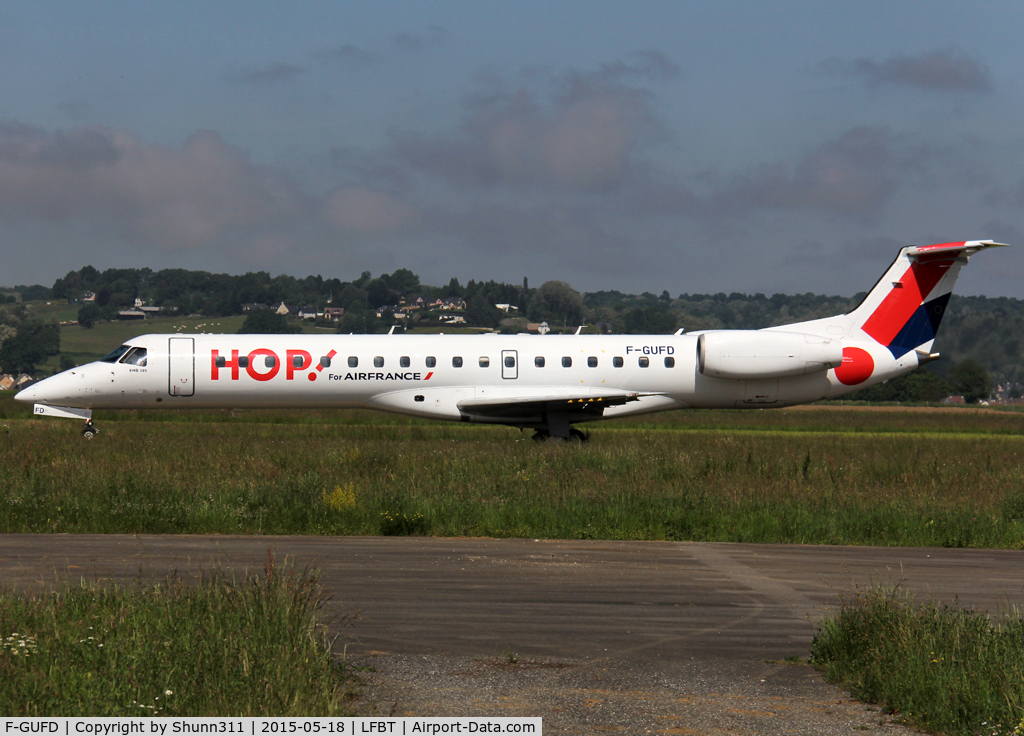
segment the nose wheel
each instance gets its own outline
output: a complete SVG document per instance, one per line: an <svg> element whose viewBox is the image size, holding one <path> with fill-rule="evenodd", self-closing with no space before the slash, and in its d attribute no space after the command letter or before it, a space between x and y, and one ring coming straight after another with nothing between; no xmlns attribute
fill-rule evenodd
<svg viewBox="0 0 1024 736"><path fill-rule="evenodd" d="M86 439L91 441L95 437L98 432L98 430L93 424L91 420L88 420L83 427L81 431L82 436Z"/></svg>

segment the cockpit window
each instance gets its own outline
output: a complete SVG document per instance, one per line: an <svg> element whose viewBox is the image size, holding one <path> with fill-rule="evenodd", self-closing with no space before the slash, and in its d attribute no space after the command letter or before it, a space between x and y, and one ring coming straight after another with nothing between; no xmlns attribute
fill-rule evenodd
<svg viewBox="0 0 1024 736"><path fill-rule="evenodd" d="M130 350L130 345L122 345L99 360L102 362L116 363L120 357Z"/></svg>
<svg viewBox="0 0 1024 736"><path fill-rule="evenodd" d="M145 367L147 364L147 350L144 348L140 348L136 347L131 349L120 361L122 364L133 365L141 367Z"/></svg>

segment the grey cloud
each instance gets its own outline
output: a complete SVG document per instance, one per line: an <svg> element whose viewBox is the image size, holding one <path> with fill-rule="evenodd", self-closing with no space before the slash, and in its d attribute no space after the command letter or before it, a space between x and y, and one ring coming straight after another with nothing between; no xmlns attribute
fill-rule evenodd
<svg viewBox="0 0 1024 736"><path fill-rule="evenodd" d="M990 92L993 88L993 78L990 68L978 59L972 58L957 46L925 52L916 56L894 55L881 62L866 58L859 58L852 61L846 61L833 58L819 63L818 69L827 74L862 77L871 85L891 84L916 87L929 90L963 92Z"/></svg>
<svg viewBox="0 0 1024 736"><path fill-rule="evenodd" d="M267 169L250 164L245 153L225 143L217 134L206 130L195 133L180 150L145 144L126 132L94 127L52 132L15 123L5 123L0 126L0 218L7 223L39 222L74 227L80 226L121 238L142 248L171 249L214 249L230 241L244 240L250 233L291 227L312 211L308 198L287 179Z"/></svg>
<svg viewBox="0 0 1024 736"><path fill-rule="evenodd" d="M909 135L897 135L885 127L859 126L823 142L791 161L768 162L733 174L705 172L689 177L660 171L652 166L633 167L624 189L627 195L620 204L622 214L635 216L674 215L707 222L746 217L756 211L797 211L820 212L867 221L879 217L901 189L911 182L923 192L951 179L959 179L961 186L976 186L987 180L985 172L971 167L972 144L968 141L961 146L935 147Z"/></svg>
<svg viewBox="0 0 1024 736"><path fill-rule="evenodd" d="M431 25L425 34L402 33L395 36L393 40L394 44L399 48L408 51L421 51L428 48L440 46L444 43L450 32L444 27L436 25Z"/></svg>
<svg viewBox="0 0 1024 736"><path fill-rule="evenodd" d="M984 224L981 228L981 235L976 236L980 239L992 239L998 242L1010 244L1024 244L1024 233L1017 225L999 220L993 220Z"/></svg>
<svg viewBox="0 0 1024 736"><path fill-rule="evenodd" d="M666 55L656 50L650 49L633 53L623 60L602 64L597 71L591 72L587 75L592 82L616 82L632 79L660 82L669 81L680 78L682 74L682 69Z"/></svg>
<svg viewBox="0 0 1024 736"><path fill-rule="evenodd" d="M499 76L480 74L475 91L465 96L462 129L453 135L429 137L401 130L392 133L394 155L402 162L423 174L439 177L458 187L508 187L520 189L566 188L588 192L613 189L623 181L634 161L636 151L646 144L665 137L652 108L652 95L646 90L610 82L622 72L598 72L587 74L571 71L558 77L537 69L529 70L515 86Z"/></svg>
<svg viewBox="0 0 1024 736"><path fill-rule="evenodd" d="M778 208L803 208L825 210L848 216L864 217L874 215L889 201L898 183L896 172L898 156L893 135L887 129L863 126L851 129L836 139L823 143L794 166L781 163L763 165L734 179L725 191L713 196L711 203L716 210L746 210L753 207Z"/></svg>
<svg viewBox="0 0 1024 736"><path fill-rule="evenodd" d="M344 44L337 47L322 50L314 53L313 57L319 61L340 63L348 65L368 65L376 63L378 59L376 55L353 44Z"/></svg>
<svg viewBox="0 0 1024 736"><path fill-rule="evenodd" d="M88 101L78 97L69 97L57 103L57 108L72 121L82 121L91 111L91 105Z"/></svg>
<svg viewBox="0 0 1024 736"><path fill-rule="evenodd" d="M602 227L600 212L590 207L577 207L555 204L520 208L504 204L476 203L464 210L434 210L426 212L423 222L424 233L455 241L468 259L490 264L498 263L508 271L517 268L552 273L553 269L569 269L574 272L610 274L620 273L627 268L645 270L652 266L648 258L637 252L631 238Z"/></svg>
<svg viewBox="0 0 1024 736"><path fill-rule="evenodd" d="M292 80L306 72L304 68L283 62L279 62L266 67L256 68L245 68L227 75L228 79L236 83L249 84L265 84Z"/></svg>
<svg viewBox="0 0 1024 736"><path fill-rule="evenodd" d="M394 194L408 194L413 190L412 174L407 167L389 157L374 153L368 153L347 147L338 147L329 151L326 157L326 162L336 175L341 176L345 184L356 184L365 185Z"/></svg>

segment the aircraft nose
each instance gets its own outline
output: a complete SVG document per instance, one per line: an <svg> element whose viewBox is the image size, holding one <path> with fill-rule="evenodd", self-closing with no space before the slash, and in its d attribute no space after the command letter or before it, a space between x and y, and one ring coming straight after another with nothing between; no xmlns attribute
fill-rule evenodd
<svg viewBox="0 0 1024 736"><path fill-rule="evenodd" d="M45 403L57 402L71 398L74 392L69 371L42 380L26 388L14 396L15 400L20 402Z"/></svg>

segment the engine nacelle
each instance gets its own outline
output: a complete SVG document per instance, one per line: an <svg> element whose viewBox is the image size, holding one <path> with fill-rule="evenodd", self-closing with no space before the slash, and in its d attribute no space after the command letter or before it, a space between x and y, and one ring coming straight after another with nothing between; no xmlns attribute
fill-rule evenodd
<svg viewBox="0 0 1024 736"><path fill-rule="evenodd" d="M711 377L733 379L779 378L823 371L840 366L843 358L843 348L838 340L799 333L757 330L707 331L698 336L697 349L698 364L701 374Z"/></svg>

